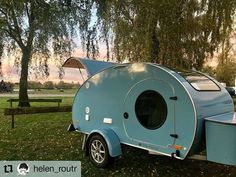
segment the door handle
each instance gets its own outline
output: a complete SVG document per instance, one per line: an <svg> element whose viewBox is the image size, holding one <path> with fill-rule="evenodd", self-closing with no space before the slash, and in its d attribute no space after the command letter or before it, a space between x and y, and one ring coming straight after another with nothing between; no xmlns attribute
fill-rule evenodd
<svg viewBox="0 0 236 177"><path fill-rule="evenodd" d="M173 96L168 98L171 100L177 100L178 99L177 96Z"/></svg>
<svg viewBox="0 0 236 177"><path fill-rule="evenodd" d="M176 134L170 134L170 136L177 139L178 137L178 135Z"/></svg>

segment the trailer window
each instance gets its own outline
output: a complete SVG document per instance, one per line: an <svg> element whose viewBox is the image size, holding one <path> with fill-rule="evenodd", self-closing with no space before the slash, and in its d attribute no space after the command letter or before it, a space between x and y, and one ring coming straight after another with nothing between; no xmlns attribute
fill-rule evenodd
<svg viewBox="0 0 236 177"><path fill-rule="evenodd" d="M166 119L167 115L167 107L166 103L164 99L158 92L151 90L147 90L140 94L137 99L135 105L135 110L136 116L138 120L145 128L152 129L156 129L162 126Z"/></svg>
<svg viewBox="0 0 236 177"><path fill-rule="evenodd" d="M212 80L206 76L200 73L194 71L190 71L188 72L177 72L181 75L188 81L193 88L199 91L219 91L220 89L218 85Z"/></svg>

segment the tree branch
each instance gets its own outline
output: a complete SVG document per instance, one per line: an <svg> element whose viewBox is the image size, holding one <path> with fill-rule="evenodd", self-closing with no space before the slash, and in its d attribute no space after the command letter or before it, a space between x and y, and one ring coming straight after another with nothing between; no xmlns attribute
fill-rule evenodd
<svg viewBox="0 0 236 177"><path fill-rule="evenodd" d="M30 8L32 9L29 9L28 5L26 2L25 6L27 14L29 26L29 34L27 38L27 47L31 47L32 45L35 31L34 18L34 4L32 3L30 4Z"/></svg>
<svg viewBox="0 0 236 177"><path fill-rule="evenodd" d="M9 26L9 22L8 25L9 29L11 32L14 31L16 35L16 37L14 34L15 38L15 39L18 44L21 48L24 48L25 46L22 40L21 35L21 30L18 24L18 19L17 21L16 15L14 9L14 4L11 4L11 5L10 9L12 13L12 17L14 25L14 29L12 29L10 25Z"/></svg>
<svg viewBox="0 0 236 177"><path fill-rule="evenodd" d="M0 9L0 11L4 16L3 20L2 22L6 24L4 25L6 25L8 29L4 28L0 29L3 31L4 31L17 42L20 47L23 48L24 46L22 42L18 39L17 33L15 29L13 29L9 21L8 22L9 17L7 13L8 12L6 12L2 9Z"/></svg>
<svg viewBox="0 0 236 177"><path fill-rule="evenodd" d="M0 8L0 12L6 16L7 16L6 12L1 9Z"/></svg>

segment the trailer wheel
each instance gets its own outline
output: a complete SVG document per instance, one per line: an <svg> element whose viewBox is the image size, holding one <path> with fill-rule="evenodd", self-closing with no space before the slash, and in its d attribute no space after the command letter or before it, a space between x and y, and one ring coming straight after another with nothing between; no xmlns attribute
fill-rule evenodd
<svg viewBox="0 0 236 177"><path fill-rule="evenodd" d="M91 161L95 166L100 167L104 167L108 166L111 161L112 163L112 159L113 159L109 154L108 148L107 144L102 136L98 135L93 135L90 140L89 143L89 156Z"/></svg>

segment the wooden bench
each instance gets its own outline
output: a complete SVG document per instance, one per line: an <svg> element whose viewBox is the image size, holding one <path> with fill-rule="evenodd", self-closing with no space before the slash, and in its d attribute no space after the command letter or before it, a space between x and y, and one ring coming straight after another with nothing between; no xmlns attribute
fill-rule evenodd
<svg viewBox="0 0 236 177"><path fill-rule="evenodd" d="M29 99L29 102L48 102L46 103L51 102L58 103L58 107L59 107L61 102L62 102L62 99ZM7 102L10 102L10 107L13 107L13 102L19 102L19 99L8 99Z"/></svg>
<svg viewBox="0 0 236 177"><path fill-rule="evenodd" d="M14 116L17 115L30 114L45 113L62 112L71 112L72 110L72 106L63 106L59 107L31 107L19 108L21 107L15 108L5 108L4 113L5 116L11 115L12 119L11 126L12 124L12 128L14 128Z"/></svg>

